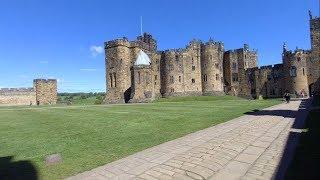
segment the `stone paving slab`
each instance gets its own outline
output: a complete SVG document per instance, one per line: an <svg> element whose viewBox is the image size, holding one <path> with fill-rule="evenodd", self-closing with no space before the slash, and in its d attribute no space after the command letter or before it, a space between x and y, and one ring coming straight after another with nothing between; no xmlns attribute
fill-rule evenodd
<svg viewBox="0 0 320 180"><path fill-rule="evenodd" d="M117 179L121 180L132 179L144 179L148 180L163 179L184 179L182 180L194 179L272 179L280 161L290 132L301 101L293 101L288 104L282 104L265 109L269 114L256 115L256 114L243 116L232 120L188 135L183 137L145 150L119 160L69 178L71 180L86 179ZM273 111L284 112L283 115L278 113L272 114Z"/></svg>

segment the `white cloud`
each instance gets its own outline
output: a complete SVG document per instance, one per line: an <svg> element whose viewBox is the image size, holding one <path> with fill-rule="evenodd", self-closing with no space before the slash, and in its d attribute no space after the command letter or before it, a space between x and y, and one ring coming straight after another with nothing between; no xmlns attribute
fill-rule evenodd
<svg viewBox="0 0 320 180"><path fill-rule="evenodd" d="M98 55L103 53L104 52L104 48L101 46L91 46L90 49L91 54L94 58L95 57Z"/></svg>
<svg viewBox="0 0 320 180"><path fill-rule="evenodd" d="M83 68L79 70L81 71L92 72L97 71L97 69L91 68Z"/></svg>

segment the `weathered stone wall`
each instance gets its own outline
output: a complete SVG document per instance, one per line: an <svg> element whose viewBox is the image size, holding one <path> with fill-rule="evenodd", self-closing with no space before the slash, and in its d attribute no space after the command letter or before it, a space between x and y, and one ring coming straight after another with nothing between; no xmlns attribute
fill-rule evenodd
<svg viewBox="0 0 320 180"><path fill-rule="evenodd" d="M201 42L199 41L195 41L195 40L190 42L190 43L187 47L185 53L183 53L182 62L183 60L183 73L184 79L183 77L184 90L185 94L196 95L202 95L202 89L201 68Z"/></svg>
<svg viewBox="0 0 320 180"><path fill-rule="evenodd" d="M224 94L224 85L223 62L224 46L222 42L216 42L210 41L207 43L202 45L201 52L201 63L202 85L202 90L204 95L220 95Z"/></svg>
<svg viewBox="0 0 320 180"><path fill-rule="evenodd" d="M308 67L309 71L308 76L308 80L309 88L312 94L320 94L320 18L318 17L313 18L311 15L310 22L310 26L311 46L311 51L310 59L308 62Z"/></svg>
<svg viewBox="0 0 320 180"><path fill-rule="evenodd" d="M108 42L105 44L106 60L105 58L106 64L106 80L107 86L106 103L124 103L125 101L124 93L131 87L131 74L130 70L132 63L131 53L130 51L131 45L127 39L121 39L113 41Z"/></svg>
<svg viewBox="0 0 320 180"><path fill-rule="evenodd" d="M284 71L285 91L289 91L292 94L299 95L302 93L306 95L309 95L309 91L308 78L307 73L308 75L307 60L308 62L310 56L310 52L308 51L301 50L297 50L293 52L291 51L284 51L283 57Z"/></svg>
<svg viewBox="0 0 320 180"><path fill-rule="evenodd" d="M178 96L183 94L184 92L184 62L183 64L184 59L184 57L183 59L184 53L180 50L167 50L169 51L162 52L161 63L161 92L164 97L173 96Z"/></svg>
<svg viewBox="0 0 320 180"><path fill-rule="evenodd" d="M149 65L138 65L140 66L135 66L131 69L132 75L132 84L131 88L132 88L131 92L131 96L129 102L134 103L150 102L154 100L155 99L154 82L152 67Z"/></svg>
<svg viewBox="0 0 320 180"><path fill-rule="evenodd" d="M0 105L35 105L36 103L36 93L34 89L32 88L2 88L4 89L0 89Z"/></svg>
<svg viewBox="0 0 320 180"><path fill-rule="evenodd" d="M131 89L132 81L131 70L130 70L133 66L138 54L141 49L146 53L147 53L151 60L151 65L154 72L152 78L158 80L155 80L153 85L156 96L160 96L160 54L156 53L157 47L156 41L150 35L145 33L143 36L139 36L136 41L129 41L125 38L106 42L105 45L105 49L106 57L105 61L106 65L106 84L107 90L105 102L108 103L120 103L129 102L131 94L132 88Z"/></svg>
<svg viewBox="0 0 320 180"><path fill-rule="evenodd" d="M224 73L225 77L226 89L227 93L231 95L246 97L250 97L252 93L251 92L251 86L249 82L249 78L246 69L256 67L257 63L257 52L255 51L251 51L249 50L249 46L245 44L243 48L235 50L225 52L224 57Z"/></svg>
<svg viewBox="0 0 320 180"><path fill-rule="evenodd" d="M57 80L53 79L35 79L34 82L34 86L36 93L36 103L40 105L49 105L56 104L57 102Z"/></svg>

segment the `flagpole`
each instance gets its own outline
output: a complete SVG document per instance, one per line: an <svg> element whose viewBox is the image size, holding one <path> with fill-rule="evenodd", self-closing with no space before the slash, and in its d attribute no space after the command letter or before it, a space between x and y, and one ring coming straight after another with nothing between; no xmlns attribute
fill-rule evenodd
<svg viewBox="0 0 320 180"><path fill-rule="evenodd" d="M143 25L143 20L141 15L140 20L140 32L142 37L143 33L143 29L142 27Z"/></svg>

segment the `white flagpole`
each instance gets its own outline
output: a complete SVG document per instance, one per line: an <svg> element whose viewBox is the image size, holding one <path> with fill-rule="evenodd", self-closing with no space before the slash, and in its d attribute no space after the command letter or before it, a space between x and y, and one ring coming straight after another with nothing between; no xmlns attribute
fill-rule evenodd
<svg viewBox="0 0 320 180"><path fill-rule="evenodd" d="M140 27L141 37L143 34L143 26L142 28L143 24L143 20L141 15L140 20Z"/></svg>

